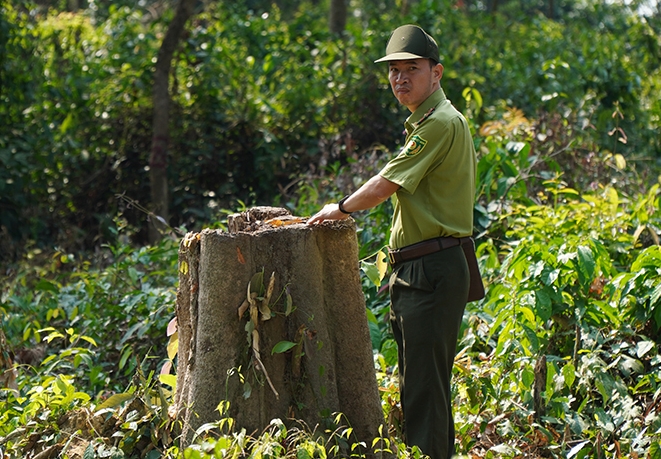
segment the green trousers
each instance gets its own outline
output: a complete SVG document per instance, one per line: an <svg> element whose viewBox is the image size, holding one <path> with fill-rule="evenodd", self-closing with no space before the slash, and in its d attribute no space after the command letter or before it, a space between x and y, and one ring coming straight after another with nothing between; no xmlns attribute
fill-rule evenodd
<svg viewBox="0 0 661 459"><path fill-rule="evenodd" d="M454 453L454 426L450 383L458 336L466 303L469 285L469 271L462 248L457 246L412 260L395 264L389 283L391 302L390 318L394 336L398 346L398 365L400 377L400 396L404 419L404 433L407 446L416 445L433 459L449 459Z"/></svg>

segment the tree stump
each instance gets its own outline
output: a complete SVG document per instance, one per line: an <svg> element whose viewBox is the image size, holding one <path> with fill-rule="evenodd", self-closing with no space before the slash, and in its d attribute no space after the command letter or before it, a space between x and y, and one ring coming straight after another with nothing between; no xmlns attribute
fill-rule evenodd
<svg viewBox="0 0 661 459"><path fill-rule="evenodd" d="M235 426L259 435L274 418L304 421L310 428L331 426L338 411L344 414L342 422L354 430L356 441L363 441L370 446L384 420L379 398L360 276L355 225L352 219L310 226L284 209L259 207L230 217L229 232L210 230L188 234L181 243L179 254L180 282L176 307L179 337L177 385L175 403L178 418L183 421L183 443L188 444L198 426L220 419L219 402L229 401L229 416L235 420Z"/></svg>

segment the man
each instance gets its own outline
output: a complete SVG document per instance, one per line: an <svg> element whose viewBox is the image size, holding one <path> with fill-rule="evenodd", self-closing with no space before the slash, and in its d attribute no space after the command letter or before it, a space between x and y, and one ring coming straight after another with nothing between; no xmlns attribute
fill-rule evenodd
<svg viewBox="0 0 661 459"><path fill-rule="evenodd" d="M347 218L351 213L373 207L394 195L394 209L389 256L393 271L390 278L391 322L398 349L400 380L400 394L404 418L405 439L410 446L416 445L434 459L447 459L454 453L454 429L450 380L460 325L468 296L470 275L467 261L461 246L472 235L476 166L476 155L467 122L446 97L440 85L443 72L436 42L420 26L406 25L394 30L387 45L385 56L375 62L388 62L390 86L397 100L412 113L405 123L407 137L404 148L379 172L354 193L335 204L329 204L309 219L308 224Z"/></svg>

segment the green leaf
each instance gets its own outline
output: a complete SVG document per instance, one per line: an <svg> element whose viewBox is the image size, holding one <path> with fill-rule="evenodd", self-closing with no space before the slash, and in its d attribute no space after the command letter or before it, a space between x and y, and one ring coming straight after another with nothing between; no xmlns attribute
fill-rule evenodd
<svg viewBox="0 0 661 459"><path fill-rule="evenodd" d="M647 248L640 253L632 265L631 270L632 273L640 271L646 268L661 268L661 246L654 245Z"/></svg>
<svg viewBox="0 0 661 459"><path fill-rule="evenodd" d="M567 455L567 459L570 459L577 455L586 445L590 443L590 442L586 440L576 445L569 451Z"/></svg>
<svg viewBox="0 0 661 459"><path fill-rule="evenodd" d="M562 372L567 388L571 388L576 378L576 374L574 365L572 363L568 363L562 367Z"/></svg>
<svg viewBox="0 0 661 459"><path fill-rule="evenodd" d="M375 285L378 290L381 284L381 280L379 270L376 265L376 263L372 263L363 261L361 263L361 267L362 271L366 274L369 280Z"/></svg>
<svg viewBox="0 0 661 459"><path fill-rule="evenodd" d="M503 350L504 346L508 341L512 339L511 331L513 327L513 322L509 321L508 320L499 335L495 353L498 357L499 356L503 355Z"/></svg>
<svg viewBox="0 0 661 459"><path fill-rule="evenodd" d="M223 436L219 438L218 439L214 447L214 451L216 455L216 457L227 457L223 454L223 450L227 450L231 445L231 441L228 437Z"/></svg>
<svg viewBox="0 0 661 459"><path fill-rule="evenodd" d="M593 254L589 247L583 246L579 246L577 250L578 256L577 262L578 266L579 281L584 289L588 289L589 288L593 278L596 264Z"/></svg>
<svg viewBox="0 0 661 459"><path fill-rule="evenodd" d="M559 269L552 269L547 266L545 266L541 276L542 281L545 285L549 286L553 284L558 278L560 271Z"/></svg>
<svg viewBox="0 0 661 459"><path fill-rule="evenodd" d="M547 361L547 374L545 390L547 394L554 394L554 381L557 374L557 366L553 363Z"/></svg>
<svg viewBox="0 0 661 459"><path fill-rule="evenodd" d="M249 284L248 294L255 293L259 296L262 294L263 288L263 278L264 274L263 270L258 272L253 275Z"/></svg>
<svg viewBox="0 0 661 459"><path fill-rule="evenodd" d="M476 103L476 110L479 112L483 105L483 99L481 93L475 88L471 88L471 92L473 96Z"/></svg>
<svg viewBox="0 0 661 459"><path fill-rule="evenodd" d="M43 339L47 342L50 343L53 339L60 338L64 338L64 335L58 332L52 332L47 336Z"/></svg>
<svg viewBox="0 0 661 459"><path fill-rule="evenodd" d="M296 343L289 341L279 341L273 348L271 354L282 353L286 352L297 346L297 343Z"/></svg>
<svg viewBox="0 0 661 459"><path fill-rule="evenodd" d="M86 341L94 346L98 346L97 345L96 341L92 338L87 336L82 335L78 337L85 341Z"/></svg>
<svg viewBox="0 0 661 459"><path fill-rule="evenodd" d="M558 194L566 194L575 196L579 196L580 194L577 190L567 187L555 191Z"/></svg>
<svg viewBox="0 0 661 459"><path fill-rule="evenodd" d="M546 290L536 290L535 293L535 307L537 315L545 322L551 318L552 312L552 303L551 298L549 294Z"/></svg>
<svg viewBox="0 0 661 459"><path fill-rule="evenodd" d="M531 355L531 353L536 353L539 349L539 342L538 337L534 330L524 324L520 324L524 332L531 347L530 349L524 349L526 355Z"/></svg>
<svg viewBox="0 0 661 459"><path fill-rule="evenodd" d="M58 388L61 393L66 393L68 388L72 386L71 385L61 374L60 376L58 376L55 382L56 384L57 390Z"/></svg>
<svg viewBox="0 0 661 459"><path fill-rule="evenodd" d="M650 301L651 305L656 305L659 301L660 298L661 300L661 284L660 284L656 286L656 287L652 292L650 296Z"/></svg>
<svg viewBox="0 0 661 459"><path fill-rule="evenodd" d="M159 377L159 381L163 384L169 386L174 390L176 390L176 386L177 376L172 374L160 374Z"/></svg>
<svg viewBox="0 0 661 459"><path fill-rule="evenodd" d="M83 455L83 459L95 459L96 455L95 449L92 442L90 442L86 448Z"/></svg>
<svg viewBox="0 0 661 459"><path fill-rule="evenodd" d="M371 309L367 308L366 311L367 318L368 322L379 325L378 324L378 321L375 315Z"/></svg>
<svg viewBox="0 0 661 459"><path fill-rule="evenodd" d="M504 196L509 189L513 186L516 181L515 177L502 177L497 180L497 194L499 198Z"/></svg>
<svg viewBox="0 0 661 459"><path fill-rule="evenodd" d="M53 293L57 293L59 290L57 286L52 282L45 279L41 279L35 286L35 289L41 291L48 291Z"/></svg>
<svg viewBox="0 0 661 459"><path fill-rule="evenodd" d="M501 454L507 455L511 455L513 452L513 450L509 445L505 444L500 444L495 446L491 447L489 451L492 451Z"/></svg>
<svg viewBox="0 0 661 459"><path fill-rule="evenodd" d="M249 346L253 345L252 344L252 332L254 329L254 325L252 321L253 320L248 320L244 328L247 334L247 341Z"/></svg>
<svg viewBox="0 0 661 459"><path fill-rule="evenodd" d="M612 187L608 187L606 190L607 198L609 203L613 206L613 210L620 204L619 196L616 189ZM626 163L625 166L626 168Z"/></svg>
<svg viewBox="0 0 661 459"><path fill-rule="evenodd" d="M75 112L69 112L69 113L63 122L60 127L60 131L63 135L68 130L71 125L73 121L73 113Z"/></svg>
<svg viewBox="0 0 661 459"><path fill-rule="evenodd" d="M285 297L286 308L285 309L285 316L289 316L291 313L293 309L293 301L291 295L287 289Z"/></svg>
<svg viewBox="0 0 661 459"><path fill-rule="evenodd" d="M649 449L648 454L649 459L661 459L661 443L655 441L651 444Z"/></svg>
<svg viewBox="0 0 661 459"><path fill-rule="evenodd" d="M534 381L535 376L534 371L527 367L525 367L522 372L521 377L524 389L528 390L531 388Z"/></svg>
<svg viewBox="0 0 661 459"><path fill-rule="evenodd" d="M623 374L628 377L632 374L644 374L645 370L644 365L638 360L625 355L619 360L618 367Z"/></svg>
<svg viewBox="0 0 661 459"><path fill-rule="evenodd" d="M615 425L612 418L611 414L606 412L603 408L596 408L594 413L594 417L596 421L597 426L602 429L608 433L612 433L615 429Z"/></svg>
<svg viewBox="0 0 661 459"><path fill-rule="evenodd" d="M655 323L656 321L657 328L661 328L661 307L656 307L654 310L654 317Z"/></svg>
<svg viewBox="0 0 661 459"><path fill-rule="evenodd" d="M137 270L133 267L132 266L128 268L128 273L130 278L135 285L138 281L138 275Z"/></svg>
<svg viewBox="0 0 661 459"><path fill-rule="evenodd" d="M536 324L536 320L534 312L529 308L525 306L523 306L519 308L525 318L532 324Z"/></svg>
<svg viewBox="0 0 661 459"><path fill-rule="evenodd" d="M116 407L128 400L134 398L134 394L128 393L121 393L119 394L115 394L110 397L101 404L96 407L96 411L99 411L103 409Z"/></svg>
<svg viewBox="0 0 661 459"><path fill-rule="evenodd" d="M74 392L72 395L72 399L79 400L80 400L84 403L87 403L91 398L88 393L82 392Z"/></svg>
<svg viewBox="0 0 661 459"><path fill-rule="evenodd" d="M641 358L654 348L655 344L654 342L650 341L642 341L637 343L636 348L636 353L639 359L640 358Z"/></svg>
<svg viewBox="0 0 661 459"><path fill-rule="evenodd" d="M613 387L613 382L611 377L607 373L601 372L596 375L595 382L597 389L601 395L605 406L612 396L614 392Z"/></svg>
<svg viewBox="0 0 661 459"><path fill-rule="evenodd" d="M123 369L129 357L131 356L132 352L132 348L127 345L123 349L119 363L119 369Z"/></svg>

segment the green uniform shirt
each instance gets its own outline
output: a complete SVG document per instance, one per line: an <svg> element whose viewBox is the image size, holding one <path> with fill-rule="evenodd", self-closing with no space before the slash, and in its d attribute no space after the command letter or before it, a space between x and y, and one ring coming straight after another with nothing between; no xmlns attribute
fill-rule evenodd
<svg viewBox="0 0 661 459"><path fill-rule="evenodd" d="M390 247L395 249L440 236L465 237L473 234L473 208L475 195L476 155L469 128L463 115L454 108L441 88L429 96L405 122L407 136L405 145L398 155L393 158L378 174L401 187L393 197L394 209Z"/></svg>

